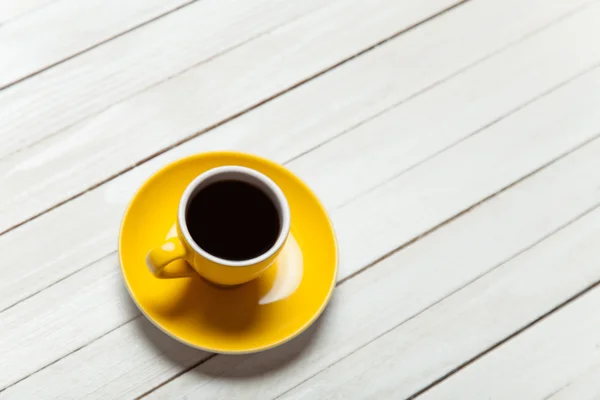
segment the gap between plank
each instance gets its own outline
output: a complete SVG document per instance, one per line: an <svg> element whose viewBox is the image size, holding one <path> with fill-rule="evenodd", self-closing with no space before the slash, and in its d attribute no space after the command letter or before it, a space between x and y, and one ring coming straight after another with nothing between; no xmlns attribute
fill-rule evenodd
<svg viewBox="0 0 600 400"><path fill-rule="evenodd" d="M598 0L592 0L564 14L517 39L510 42L490 53L485 55L479 59L441 78L411 94L405 98L389 106L340 132L318 144L302 152L288 160L287 162L293 161L323 146L365 124L383 115L397 107L406 103L436 87L448 80L460 75L472 68L501 53L509 48L534 36L555 24L579 12ZM479 129L482 130L490 126L515 111L529 104L524 102L524 104L493 121L489 124ZM454 143L434 154L434 156L446 150L454 145ZM567 83L579 76L578 74L562 83ZM390 178L390 180L402 174L406 170ZM543 93L540 97L551 92L551 89L547 92ZM369 191L379 186L379 185L367 189ZM342 204L342 207L356 198ZM478 131L474 131L471 135L478 133ZM596 63L595 67L600 65ZM581 73L582 74L588 71L587 70Z"/></svg>
<svg viewBox="0 0 600 400"><path fill-rule="evenodd" d="M600 285L600 280L597 280L579 292L560 303L532 321L526 324L509 335L461 364L423 388L411 395L406 399L414 399L423 394L435 386L451 377L478 360L519 335L523 332L543 321L552 314L562 309L569 304L583 296ZM572 221L569 224L579 220L600 207L598 203L578 216ZM560 388L545 398L549 398L563 389L567 386ZM557 230L563 230L568 224L561 227ZM558 232L556 230L552 235Z"/></svg>
<svg viewBox="0 0 600 400"><path fill-rule="evenodd" d="M207 362L218 355L217 353L211 353L208 357L193 365L188 367L176 374L172 377L166 380L157 386L144 393L136 398L136 400L142 399L154 391L162 387L181 376L195 368Z"/></svg>
<svg viewBox="0 0 600 400"><path fill-rule="evenodd" d="M58 61L49 64L24 76L2 86L0 86L0 92L3 90L15 85L41 73L80 55L86 52L102 45L140 28L163 17L168 15L196 2L200 0L190 0L189 2L180 5L162 14L156 16L139 24L125 30L119 33L102 40L92 45L74 53Z"/></svg>
<svg viewBox="0 0 600 400"><path fill-rule="evenodd" d="M116 253L116 251L112 251L84 265L80 268L72 272L43 288L31 294L8 306L0 310L0 314L4 313L12 308L34 296L54 286L81 271L89 267L94 264L103 260Z"/></svg>
<svg viewBox="0 0 600 400"><path fill-rule="evenodd" d="M347 281L355 277L407 247L426 237L476 208L491 199L503 193L544 169L592 142L600 138L600 131L591 138L570 149L521 178L506 186L477 203L448 219L442 222L431 229L394 249L350 275L341 280L336 284L336 288L340 286ZM542 237L530 245L493 267L489 270L477 276L467 283L398 324L382 333L353 351L339 360L314 374L274 398L274 400L284 395L315 376L346 358L367 345L373 341L395 329L399 326L411 320L460 290L497 268L522 254L577 220L600 206L600 202L573 219L568 221L556 229ZM140 397L146 396L174 379L174 377L153 388ZM186 369L189 371L205 362L204 360Z"/></svg>
<svg viewBox="0 0 600 400"><path fill-rule="evenodd" d="M28 374L22 378L5 387L0 390L0 394L7 389L13 386L35 374L57 363L64 358L79 351L89 345L97 341L118 329L127 324L141 317L143 315L138 312L138 315L129 319L99 336L87 343L80 346L61 357L38 369Z"/></svg>
<svg viewBox="0 0 600 400"><path fill-rule="evenodd" d="M338 208L341 208L353 202L359 198L372 191L405 174L415 168L425 163L444 152L453 148L463 142L493 126L546 96L558 90L572 82L600 67L600 62L598 62L555 85L527 100L487 123L486 123L472 132L439 150L401 171L393 175L387 179L375 185L370 187L341 204Z"/></svg>
<svg viewBox="0 0 600 400"><path fill-rule="evenodd" d="M300 153L288 161L289 162L301 157L372 120L426 92L447 80L455 77L486 60L544 30L550 26L563 20L578 12L596 1L597 0L591 0L574 9L545 24L531 32L509 43L486 55L472 63L438 80L403 99L389 106L328 139ZM259 33L241 42L214 54L205 59L191 65L178 72L139 90L123 98L116 102L98 110L93 114L78 120L36 141L4 155L0 159L4 159L44 142L79 123L95 116L118 104L122 103L152 88L170 80L191 70L239 48L259 38L268 34L281 27L297 20L308 14L303 14L281 23L264 32ZM454 7L460 5L455 3ZM199 136L201 132L195 135Z"/></svg>
<svg viewBox="0 0 600 400"><path fill-rule="evenodd" d="M293 386L273 399L277 399L326 370L337 364L358 351L404 324L412 320L420 315L498 268L530 250L549 238L585 216L600 207L600 202L596 204L529 245L486 271L478 275L466 283L394 326L386 330L372 339L366 342L343 357ZM504 192L524 180L536 174L550 165L590 143L600 138L600 131L590 139L579 145L570 151L504 188L485 199L428 231L378 259L355 273L341 280L338 285L359 274L403 249L434 232L472 210L488 200ZM407 398L412 399L444 380L469 364L518 334L563 305L574 299L571 298L534 321L512 334L507 338L481 353L424 388ZM598 285L600 281L583 290L588 291L594 286ZM574 297L583 294L581 292Z"/></svg>
<svg viewBox="0 0 600 400"><path fill-rule="evenodd" d="M92 185L86 189L55 204L43 211L39 212L20 222L0 232L0 236L13 230L70 201L75 199L92 190L106 183L144 163L160 155L205 133L237 118L261 106L266 103L283 95L303 85L311 80L321 76L346 63L366 53L387 42L396 38L402 34L407 32L444 14L449 11L473 0L463 0L458 3L452 5L422 20L417 22L353 55L338 62L333 65L294 84L285 89L257 102L257 103L202 129L196 133L180 140L138 161L132 165ZM168 78L171 79L178 74Z"/></svg>
<svg viewBox="0 0 600 400"><path fill-rule="evenodd" d="M517 180L486 197L462 211L458 213L407 242L383 255L367 265L339 281L338 284L350 279L396 253L411 245L422 238L434 232L477 207L492 198L508 190L550 165L590 143L600 136L600 132L586 141L563 153ZM371 190L382 185L387 182L422 164L428 160L455 146L463 141L476 135L506 118L572 81L592 71L600 66L600 62L591 67L548 90L541 95L535 97L533 100L525 102L522 106L516 108L504 115L487 124L482 128L475 131L466 137L452 144L437 152L433 155L408 167L391 178L369 190L356 196L350 201L344 203L337 208L341 208L360 197Z"/></svg>
<svg viewBox="0 0 600 400"><path fill-rule="evenodd" d="M3 155L0 159L1 160L23 151L29 149L54 137L76 125L93 117L144 92L179 76L189 71L239 48L263 36L270 34L275 30L293 22L309 14L302 14L280 23L265 31L256 34L242 41L216 53L179 71L130 94L117 101L98 110L91 115L85 117L75 121L40 139Z"/></svg>
<svg viewBox="0 0 600 400"><path fill-rule="evenodd" d="M229 122L298 87L303 85L311 80L327 73L341 65L362 55L410 30L462 5L471 0L463 0L421 21L416 23L364 50L318 73L283 90L260 102L207 127L192 135L164 148L153 154L89 187L83 191L65 199L46 209L0 232L0 236L13 230L70 201L75 199L160 155L205 133ZM337 134L323 142L306 150L286 161L290 162L316 149L382 115L400 105L418 96L473 67L518 43L531 37L578 12L596 1L592 0L566 13L518 39L511 42L491 53L433 83L375 114ZM287 21L268 31L259 34L193 65L179 72L145 88L99 111L103 111L153 87L176 77L194 68L271 32L275 29L291 21ZM36 142L9 154L13 154L37 144L52 137L77 123L90 118L90 117L78 121ZM425 161L461 142L457 141L424 160ZM368 189L368 191L383 185L386 181ZM342 207L357 198L355 197L343 203ZM499 121L495 121L479 129L484 129ZM403 171L389 179L397 177L407 171ZM499 117L502 119L514 111ZM292 21L301 17L295 17ZM475 131L472 135L479 133Z"/></svg>
<svg viewBox="0 0 600 400"><path fill-rule="evenodd" d="M186 139L145 159L140 161L133 166L88 189L9 229L0 234L6 233L15 228L52 210L69 201L74 199L161 154L201 134L243 114L305 83L314 78L326 73L340 65L357 57L369 51L383 43L462 4L471 0L464 0L412 26L345 60L319 73L248 109ZM392 250L348 276L338 282L335 287L340 285L423 238L443 227L494 197L506 191L564 157L593 141L599 137L600 133L562 154L528 174L446 220L420 235ZM448 79L481 62L515 43L519 42L588 5L587 4L566 14L518 40L511 43L458 71L399 102L394 105L345 131L335 136L340 136L369 121L416 96L438 85ZM477 134L512 114L579 77L598 67L598 63L576 75L564 81L489 123L460 140L435 153L434 156ZM466 366L513 337L545 317L593 288L600 283L599 281L536 320L459 367L424 389L412 395L412 399L460 370ZM7 389L89 345L130 322L142 316L140 314L105 333L19 380L1 390L0 393ZM81 268L12 305L0 311L0 313L9 309L35 295L96 263L117 252L113 251L85 265ZM531 246L504 261L465 285L466 286L539 243L571 223L580 218L597 207L596 206L536 242ZM213 353L208 357L189 367L138 397L142 398L180 376L213 358L219 354ZM374 340L410 320L464 287L463 286L391 329L378 336ZM412 169L433 157L431 156L410 167L389 179L386 182ZM333 364L334 365L356 351L370 343L369 342ZM302 381L297 385L283 393L279 397L306 381ZM300 156L295 156L284 163L295 160ZM330 366L316 373L315 375L330 367ZM190 4L179 6L178 9ZM175 75L166 79L172 79Z"/></svg>
<svg viewBox="0 0 600 400"><path fill-rule="evenodd" d="M382 261L450 223L455 220L494 197L504 192L545 168L596 139L600 133L590 139L560 155L521 178L488 196L473 205L444 221L418 236L390 251L348 276L337 282L336 287L351 279L376 265ZM511 115L523 108L583 75L588 73L599 66L596 64L573 76L538 95L533 98L473 132L466 137L454 143L435 153L435 155L439 154L453 147L459 143L481 132ZM77 270L46 287L24 298L0 311L0 314L14 307L24 301L53 286L98 262L118 252L113 251L83 266ZM101 336L32 373L28 375L24 378L8 386L9 387L55 363L93 342L106 335L106 333ZM422 164L434 156L431 156L426 159L415 164L409 167L386 182ZM286 164L298 158L299 157L293 157L283 163ZM207 360L202 360L201 362L189 368L189 371ZM151 393L155 388L145 394ZM354 199L361 196L357 195Z"/></svg>
<svg viewBox="0 0 600 400"><path fill-rule="evenodd" d="M600 138L600 131L591 138L570 149L526 175L493 193L482 200L437 225L429 230L385 254L352 274L337 282L335 286L336 288L398 252L424 238L478 207L489 200L503 193L549 166L590 143ZM419 315L483 276L528 250L594 209L600 206L597 204L574 219L569 221L524 249L493 267L485 273L479 275L472 280L395 326L367 342L344 357L300 382L277 397L282 396L308 380L341 361L355 352L399 326ZM48 367L73 354L138 318L144 316L139 312L138 315L132 318L85 344L42 367L0 390L0 393ZM219 355L211 352L209 356L190 366L141 395L138 399L146 396L180 376ZM69 275L73 275L94 264L97 260ZM113 251L102 258L106 258L117 252Z"/></svg>
<svg viewBox="0 0 600 400"><path fill-rule="evenodd" d="M334 210L338 210L351 203L365 194L379 187L425 163L440 154L458 145L462 142L482 132L486 129L498 123L524 108L575 80L583 76L600 67L600 63L596 63L590 67L572 76L526 101L520 105L510 110L506 113L477 129L463 138L443 148L431 155L407 167L388 179L360 193L349 200L334 208ZM364 269L368 269L384 259L399 251L442 226L461 216L500 192L496 192L445 221L443 221L429 230L405 243L399 247L388 252L371 263L339 281L339 284L361 273ZM118 252L114 250L84 265L80 268L30 295L0 310L0 314L10 309L24 301L53 286L71 276L104 259ZM351 131L363 123L360 123L336 136L339 137ZM300 157L294 156L287 160L281 163L286 165ZM386 111L376 114L379 115L384 114ZM526 179L529 175L527 175L520 180ZM89 189L85 192L93 190ZM508 189L505 188L500 191Z"/></svg>
<svg viewBox="0 0 600 400"><path fill-rule="evenodd" d="M543 169L597 139L600 135L600 133L544 164L528 174L497 191L418 236L390 251L336 283L337 287L395 254L464 215L494 197L506 191L537 173ZM436 155L481 132L532 103L583 75L597 68L597 64L583 71L552 87L473 132L466 137L448 146L435 154ZM336 364L356 351L404 323L470 284L489 272L537 244L564 227L563 225L531 246L504 261L460 288L394 327L373 339L332 365ZM46 287L24 298L0 311L0 314L12 308L20 303L53 286L94 264L118 252L113 251L85 265L77 270ZM132 319L74 350L1 390L0 393L30 376L48 367L101 338L136 318L140 315ZM204 359L140 396L142 397L148 394L188 371L217 355L213 354L210 358ZM430 157L409 167L394 177L396 177L427 161ZM282 394L283 395L329 367L323 369ZM286 164L299 157L294 157L283 163ZM436 384L435 381L432 385L420 392L421 393ZM455 371L445 377L452 375ZM440 382L446 378L442 377ZM591 210L587 210L584 215ZM573 222L569 221L567 225Z"/></svg>

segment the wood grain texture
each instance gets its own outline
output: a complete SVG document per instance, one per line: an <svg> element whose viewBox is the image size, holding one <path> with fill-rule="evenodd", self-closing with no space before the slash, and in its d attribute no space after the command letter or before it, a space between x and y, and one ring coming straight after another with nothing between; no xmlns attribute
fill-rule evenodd
<svg viewBox="0 0 600 400"><path fill-rule="evenodd" d="M76 0L57 0L38 10L24 15L11 23L0 25L0 46L2 57L0 61L0 89L59 62L64 59L71 57L122 33L135 28L177 8L193 0L179 0L166 2L157 0L130 0L125 2L117 0L88 0L84 2Z"/></svg>
<svg viewBox="0 0 600 400"><path fill-rule="evenodd" d="M361 122L332 141L325 142L293 166L299 174L314 174L319 170L327 170L312 186L331 207L340 207L350 198L366 193L381 184L396 177L408 168L412 167L502 119L534 100L552 91L573 77L600 63L600 51L590 51L594 45L590 37L600 33L595 23L600 19L600 5L594 5L558 22L467 68L407 99L402 99L374 118L369 118L367 123ZM373 55L389 62L398 54L403 54L402 49L392 47L385 54ZM366 65L361 71L373 70L375 75L390 75ZM408 80L394 86L398 87L411 85ZM571 55L568 63L564 61L565 54ZM424 70L422 64L414 67Z"/></svg>
<svg viewBox="0 0 600 400"><path fill-rule="evenodd" d="M0 151L0 158L36 143L112 106L195 65L209 60L275 28L314 10L332 3L312 0L303 2L274 0L259 0L251 2L239 0L201 0L189 5L179 12L174 12L56 66L0 92L0 142L4 143Z"/></svg>
<svg viewBox="0 0 600 400"><path fill-rule="evenodd" d="M429 383L440 379L468 361L544 315L600 279L600 256L597 250L597 238L600 234L600 210L596 209L513 259L497 267L447 298L365 346L341 361L311 378L282 398L289 399L408 398ZM447 398L471 398L470 386L462 385L461 392ZM582 151L588 157L599 157L600 146L596 145ZM510 397L503 394L497 398L539 398L515 391ZM482 398L493 392L487 391L471 397ZM595 176L590 182L598 182L599 177ZM454 268L460 269L461 265L455 263ZM575 178L591 178L586 175ZM505 376L496 376L500 381Z"/></svg>
<svg viewBox="0 0 600 400"><path fill-rule="evenodd" d="M339 96L346 94L344 82L360 75L368 67L381 65L371 58L369 62L359 64L358 68L340 70L341 77L337 78L338 74L330 74L325 81L315 81L304 88L249 114L249 116L235 121L217 130L183 145L117 179L116 185L111 182L105 185L105 194L94 191L93 199L81 201L77 199L22 227L0 237L0 248L15 249L17 243L25 243L24 238L43 232L52 227L59 227L61 235L39 237L46 244L49 254L40 255L27 249L9 252L14 257L13 261L41 266L28 282L20 281L16 276L7 283L2 309L12 304L12 296L25 297L81 267L94 261L99 257L115 250L114 238L117 234L118 223L126 203L140 184L157 169L166 163L186 155L218 148L233 148L258 153L282 162L299 155L310 149L311 142L303 142L297 138L308 129L302 124L303 120L323 107L332 111L335 106L332 102ZM352 126L353 120L345 121L349 113L341 111L337 114L320 114L319 124L309 125L312 141L318 143L336 134L339 124L343 127ZM375 90L367 96L359 96L360 85L351 85L356 104L350 102L351 111L359 109L378 98L383 93ZM81 213L87 207L98 207L97 215ZM40 277L41 271L49 271L55 278L48 280ZM68 216L84 214L88 219L85 224L81 219L73 220ZM315 96L323 93L332 95L321 96L322 101L314 102ZM67 237L77 238L86 237L90 240L66 240ZM72 266L70 268L52 268L56 264ZM326 127L325 122L331 122L334 126ZM365 114L360 114L354 118L360 119ZM34 158L31 162L37 162L40 158ZM64 225L56 222L65 220ZM381 81L382 87L386 80Z"/></svg>
<svg viewBox="0 0 600 400"><path fill-rule="evenodd" d="M381 77L376 86L382 90L366 93L336 113L334 99L359 92L365 71L377 71L386 66L394 48L391 43L366 56L344 66L332 73L215 130L167 153L105 185L103 191L95 190L23 226L0 237L0 251L9 257L0 269L7 276L0 284L3 295L0 299L0 310L10 306L115 250L114 238L118 233L118 223L126 203L140 184L161 165L201 149L233 148L257 153L284 163L311 149L314 143L336 137L334 141L291 163L290 167L308 180L331 210L359 195L370 186L375 186L427 159L457 140L462 139L545 92L586 66L589 60L578 56L582 63L560 64L565 49L548 50L562 30L560 24L526 40L450 79L362 126L336 138L355 123L351 116L360 117L358 110L368 110L367 106L382 98L386 88L394 84L395 76L382 72L375 75ZM551 65L540 78L533 78L530 72L539 64ZM325 111L318 122L304 127L303 122L320 110ZM15 262L30 266L21 273L8 273ZM398 136L396 126L410 126L411 130ZM428 110L438 110L438 119L432 122ZM491 81L482 77L496 71L497 80ZM580 40L591 36L577 34L572 39ZM519 63L512 61L520 54L526 54ZM373 144L368 152L363 151L370 139ZM46 250L43 254L34 250L42 245ZM376 151L380 157L374 161L371 156ZM365 176L357 165L370 172ZM87 213L85 209L95 209L96 213ZM344 173L354 176L354 180L348 179ZM480 107L473 108L474 99ZM322 172L318 165L326 166ZM275 115L282 119L268 118ZM343 83L354 82L355 86Z"/></svg>
<svg viewBox="0 0 600 400"><path fill-rule="evenodd" d="M166 399L185 396L196 399L232 398L241 393L249 397L274 398L361 348L366 344L406 322L417 318L420 313L522 251L526 250L591 208L599 206L600 198L597 188L600 181L600 173L591 171L597 169L599 161L600 139L566 157L413 244L339 286L322 326L313 336L312 341L304 347L290 349L288 354L268 353L236 358L218 356L161 387L150 395L150 399ZM414 366L419 369L412 376L411 363L407 364L407 381L400 381L398 375L392 376L394 387L400 393L406 386L415 385L405 394L410 394L429 382L426 378L419 382L420 374L428 374L424 360ZM277 356L293 358L289 363L282 365ZM549 199L545 202L537 201L541 196ZM587 278L595 274L592 267ZM401 360L402 354L394 353ZM301 354L292 357L295 351Z"/></svg>
<svg viewBox="0 0 600 400"><path fill-rule="evenodd" d="M476 399L484 397L491 399L520 398L558 398L568 394L570 385L583 375L589 378L600 366L600 349L598 342L600 327L597 311L600 306L600 290L596 288L501 346L426 393L420 398L427 399L450 399L455 398ZM597 250L587 252L587 258L597 257ZM578 267L586 260L579 258ZM572 394L578 394L573 386ZM597 270L598 260L594 258ZM579 396L570 398L585 399Z"/></svg>
<svg viewBox="0 0 600 400"><path fill-rule="evenodd" d="M10 21L23 16L29 12L33 11L40 7L50 4L53 0L21 0L17 1L11 0L0 0L0 26Z"/></svg>
<svg viewBox="0 0 600 400"><path fill-rule="evenodd" d="M361 2L375 18L363 19L366 10L356 7L335 19L337 28L333 30L325 22L342 11L329 7L272 32L116 105L94 117L77 124L41 143L4 160L0 166L0 185L5 188L7 196L0 198L0 231L5 230L114 176L172 145L251 107L350 55L415 22L414 13L406 12L408 0L384 6L377 2ZM391 73L389 66L401 65L402 82L414 83L392 100L394 104L476 61L576 7L571 1L552 2L550 7L539 7L541 0L526 2L514 0L508 2L495 0L482 5L478 2L468 3L448 13L435 24L427 24L401 36L396 58L400 64L387 64L386 72ZM323 118L320 112L301 126ZM485 32L486 36L471 35L473 31ZM376 106L368 109L377 112L382 110ZM517 9L520 19L513 18ZM281 46L296 42L296 46Z"/></svg>
<svg viewBox="0 0 600 400"><path fill-rule="evenodd" d="M600 397L600 386L598 382L598 374L600 371L600 365L594 365L594 366L578 374L567 382L560 388L556 390L546 397L547 399L558 400L578 399L579 400L598 400Z"/></svg>
<svg viewBox="0 0 600 400"><path fill-rule="evenodd" d="M107 369L106 363L98 361L96 365L88 351L75 351L87 342L102 335L107 335L97 340L94 345L103 349L101 361L110 353L113 361L125 368L132 363L121 359L120 352L116 346L111 352L106 346L124 335L122 330L131 328L118 328L139 314L125 307L118 299L114 292L118 288L123 291L118 273L113 275L100 285L110 287L100 289L92 278L88 278L100 272L89 272L107 269L116 271L116 256L110 256L72 275L50 288L16 305L3 313L11 316L10 322L0 329L19 341L11 340L9 349L8 340L6 346L4 362L12 367L12 382L6 379L1 383L5 386L18 381L17 374L21 376L34 372L59 357L67 355L64 359L49 366L5 391L20 390L26 392L33 389L39 390L43 387L46 391L44 397L55 396L67 396L64 391L103 393L115 395L125 388L133 390L127 383ZM539 164L544 164L544 158L549 161L557 157L561 151L565 151L593 137L600 125L599 117L587 111L598 99L581 96L582 90L588 90L593 82L600 86L598 73L587 75L556 91L506 119L503 126L497 129L489 128L463 142L420 167L414 168L403 176L412 178L401 185L392 185L394 181L375 190L390 194L390 190L395 191L395 200L401 199L403 193L411 192L422 193L432 185L447 188L459 187L462 179L473 179L473 175L465 174L449 179L446 172L458 168L465 163L469 164L479 177L492 177L493 184L501 184L503 180L502 175L515 177L516 169L503 170L498 176L494 172L500 159L490 164L483 155L489 156L503 147L497 145L510 142L513 146L508 150L503 150L503 164L510 162L522 169L520 178L531 171L530 159ZM561 190L561 195L551 196L560 204L565 204L562 208L548 201L547 205L552 207L552 213L531 203L523 202L523 206L539 209L542 215L535 214L539 219L527 220L529 229L521 229L521 234L512 240L502 240L507 247L498 246L502 257L495 262L500 262L566 221L570 220L579 212L597 201L597 185L590 179L580 181L572 179L572 167L565 172L569 177L556 186L548 184L541 185L543 190L548 190L548 186ZM21 353L12 349L26 349L29 338L25 337L19 340L18 333L25 328L23 324L26 319L19 317L27 314L31 309L52 314L50 309L44 312L44 307L50 307L58 313L52 317L57 320L67 320L72 312L68 307L72 299L71 287L81 287L81 282L88 281L93 283L97 295L91 295L77 306L86 310L86 317L90 322L84 325L69 326L58 336L52 336L53 350L29 354L26 361ZM365 332L365 336L355 336L356 330L350 328L348 341L342 346L335 346L337 350L332 352L330 339L334 341L335 335L324 341L320 339L310 344L320 350L309 356L301 356L294 360L293 372L289 369L277 373L272 377L276 382L270 381L267 374L264 379L253 379L244 390L257 391L261 396L268 385L269 389L267 396L282 393L295 385L299 376L297 368L301 368L304 380L372 339L369 332L378 335L382 333L377 324L373 324L374 331ZM322 323L327 324L326 335L331 332L339 336L339 330L348 325L348 321L336 319L344 316L365 322L362 318L380 318L384 315L373 315L369 307L360 306L359 300L368 303L377 300L386 301L398 287L398 280L393 288L379 283L375 286L360 280L365 288L353 286L353 282L369 272L379 270L381 265L374 267L343 284L342 288L349 287L353 288L350 293L354 296L363 290L374 290L381 295L375 297L371 291L367 297L357 297L355 301L345 302L350 308L340 314L339 310L332 313L335 322L329 325L327 316ZM389 226L390 232L401 231L409 240L424 232L427 228L418 220L409 216L426 210L439 209L449 197L441 191L435 203L424 201L421 206L403 207L389 210L385 208L376 217L382 226ZM411 309L407 312L417 312L454 289L453 284L461 286L482 272L480 262L474 262L472 266L475 270L465 270L465 275L456 274L455 278L440 280L441 287L435 286L422 297L416 297L414 302L398 302L398 304L410 304ZM268 357L268 352L258 357L225 357L223 361L215 361L218 368L224 368L222 362L226 364L226 370L235 375L248 359L255 369L255 362L266 365L271 365L288 356L298 350L298 341L282 350L278 350L274 360L269 361L259 357ZM66 371L70 374L74 373L71 366L81 362L83 355L89 360L88 367L96 369L99 379L92 381L82 381L81 385L74 385L69 387L57 386L51 383L61 381L60 375ZM141 383L135 388L140 394L159 384L169 373L173 374L173 369L160 373L155 370L150 374L140 370L136 381ZM346 222L339 216L360 221L372 211L371 207L355 210L352 215L333 213L334 223L338 226ZM365 236L355 238L355 243L341 242L343 258L345 249L362 249L365 253L371 250L363 245L370 232L365 230ZM582 170L591 172L600 170L590 163L599 160L595 153L593 157L584 157L577 165L577 174ZM192 372L185 375L181 382L192 385L202 384L202 375ZM468 196L479 191L464 190L463 204L459 210L479 200ZM402 226L385 223L401 212L408 223ZM540 149L535 145L543 128L548 146ZM111 183L121 183L123 188L136 187L123 179L134 175L126 174ZM43 346L45 341L38 338L44 338L43 327L39 327L35 335L37 346ZM422 171L436 171L438 179L434 181L423 178ZM402 278L416 290L422 286L407 278L415 274L415 270L410 270L408 276ZM223 380L216 380L212 390L228 390L228 386L217 386ZM431 271L423 270L424 275L416 274L415 278L425 279L431 276ZM426 253L436 257L445 253L428 248ZM394 268L398 265L412 265L403 262L396 264L386 261L381 264ZM557 113L557 104L569 103L571 106ZM488 248L480 256L490 257L494 249ZM339 278L345 277L353 271L343 268ZM399 295L415 296L414 292L399 290ZM49 302L47 296L59 292L63 294L52 297L53 303ZM483 226L491 228L486 218L481 219ZM178 390L180 383L175 383L168 390ZM207 355L199 354L197 361L203 360ZM509 220L513 223L524 223L525 220ZM149 355L139 354L140 359L148 359ZM189 364L185 363L178 372L185 370ZM136 319L128 324L139 324L140 320ZM444 163L434 164L437 159L443 159ZM555 118L549 121L546 116L550 114ZM506 193L522 193L513 189ZM376 258L382 256L374 253L370 257ZM570 135L564 135L565 129L569 129ZM527 193L532 199L537 198L534 194ZM110 317L99 313L110 312ZM514 152L524 155L516 158ZM69 204L86 199L82 197ZM110 192L97 190L104 195ZM397 260L395 255L387 260ZM437 264L432 262L431 267L436 268ZM64 287L55 291L50 291L57 287ZM415 300L419 298L423 300L423 304ZM42 379L42 383L36 383L36 379ZM533 188L537 189L539 184L533 184ZM384 274L388 274L390 270L384 269ZM386 280L386 275L382 275L380 279ZM459 235L453 230L450 235ZM456 242L447 242L454 247ZM229 368L234 359L236 364ZM576 187L576 182L584 186ZM103 318L93 318L100 314ZM383 318L380 323L388 323ZM319 175L307 180L317 179ZM145 352L143 345L139 350ZM499 190L503 186L499 186L494 189ZM92 191L86 195L91 195L96 191ZM105 307L96 307L102 303ZM408 316L398 312L399 316ZM555 129L548 129L548 124ZM566 186L571 181L573 186ZM444 214L437 214L439 219ZM393 318L396 323L402 322ZM475 143L475 151L471 143ZM452 195L452 189L447 194ZM457 220L462 221L466 216ZM556 184L556 175L553 179ZM387 324L385 330L390 328Z"/></svg>
<svg viewBox="0 0 600 400"><path fill-rule="evenodd" d="M404 243L424 233L438 224L467 209L471 205L489 196L542 166L564 152L600 133L600 121L589 115L598 103L598 99L591 100L588 94L589 86L572 85L556 96L550 95L485 130L486 135L478 134L406 173L367 193L334 213L340 248L340 275L349 274L378 259L361 250L367 248L374 254L386 254L398 248L399 243ZM575 103L565 104L562 95L568 93L569 99L584 94L591 102L579 109L570 108ZM552 116L545 115L541 121L535 114L539 113L551 112ZM587 82L598 82L597 74ZM538 146L541 140L545 146Z"/></svg>
<svg viewBox="0 0 600 400"><path fill-rule="evenodd" d="M170 398L185 394L195 398L275 397L284 394L303 396L302 381L313 378L318 383L332 364L343 365L369 343L374 345L411 321L437 324L427 310L451 294L475 289L490 301L450 309L467 319L499 301L499 292L466 285L547 237L598 204L600 116L595 114L600 98L599 56L592 38L597 37L598 5L575 12L584 2L469 2L357 58L266 104L159 156L0 237L0 250L10 255L0 263L0 269L8 272L0 303L0 398L115 398L140 396L167 382L151 396ZM244 357L221 357L187 349L157 332L133 307L121 284L113 243L122 208L143 179L166 162L197 151L223 147L252 151L283 161L318 190L331 212L340 237L343 282L326 314L306 335L275 351ZM341 0L312 11L290 7L278 27L196 68L211 65L204 73L222 83L235 74L242 56L251 68L226 96L249 95L224 106L200 99L201 73L193 69L127 100L14 155L5 176L30 183L21 192L6 184L1 197L21 196L11 211L33 210L27 199L49 193L47 207L75 196L111 176L109 160L116 163L115 175L156 153L126 153L138 142L158 152L240 113L335 64L356 50L325 28L295 42L310 26L336 19L347 41L363 49L394 26L392 17L413 10L402 22L407 26L428 16L424 5L405 2L390 12L382 0L350 13ZM448 362L431 357L408 372L406 388L418 390L551 306L551 302L596 279L592 267L580 275L557 274L552 282L558 287L561 277L571 276L569 284L549 293L472 347L459 345ZM493 284L533 277L520 270L493 278ZM119 126L116 133L103 133L129 114L133 116L132 132ZM192 101L207 107L207 114L195 115ZM175 93L183 93L188 103L179 111ZM357 179L335 179L348 172ZM355 33L350 28L355 21L362 23ZM52 170L60 178L46 182ZM90 207L103 210L88 217ZM257 85L266 82L271 86L265 91ZM350 159L361 166L353 171Z"/></svg>

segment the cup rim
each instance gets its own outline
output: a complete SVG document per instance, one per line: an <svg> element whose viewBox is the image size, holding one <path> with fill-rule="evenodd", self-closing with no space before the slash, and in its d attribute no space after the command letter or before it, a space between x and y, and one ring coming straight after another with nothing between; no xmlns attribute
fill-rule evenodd
<svg viewBox="0 0 600 400"><path fill-rule="evenodd" d="M195 178L186 188L180 200L178 211L178 224L183 236L190 247L197 253L203 257L217 264L233 267L243 267L257 264L267 259L277 252L284 244L290 232L291 222L289 205L287 199L282 191L276 183L265 175L253 169L240 166L221 166L206 171ZM282 220L279 234L276 241L269 250L258 256L250 259L237 261L229 260L212 255L200 247L193 239L188 229L185 216L187 206L191 196L196 188L203 182L212 177L227 173L236 173L248 176L259 181L267 187L275 197L282 211Z"/></svg>

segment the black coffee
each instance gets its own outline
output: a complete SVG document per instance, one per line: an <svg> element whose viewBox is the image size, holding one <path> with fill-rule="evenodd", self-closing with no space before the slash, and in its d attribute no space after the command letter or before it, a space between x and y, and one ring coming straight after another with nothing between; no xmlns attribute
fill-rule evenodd
<svg viewBox="0 0 600 400"><path fill-rule="evenodd" d="M213 183L199 190L190 201L186 213L186 220L189 231L194 241L205 251L219 258L235 261L245 260L257 257L269 250L276 242L280 228L280 222L278 212L275 205L263 191L252 185L241 181L233 180L227 180Z"/></svg>

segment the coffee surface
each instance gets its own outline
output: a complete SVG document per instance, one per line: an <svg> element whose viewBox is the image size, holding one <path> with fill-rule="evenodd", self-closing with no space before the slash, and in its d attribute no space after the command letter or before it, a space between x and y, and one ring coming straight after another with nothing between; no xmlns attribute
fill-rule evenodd
<svg viewBox="0 0 600 400"><path fill-rule="evenodd" d="M237 261L255 258L267 252L276 242L280 229L280 221L276 206L262 190L248 183L235 180L226 180L210 184L196 193L189 203L186 213L186 221L190 234L195 242L204 250L212 255L226 260Z"/></svg>

